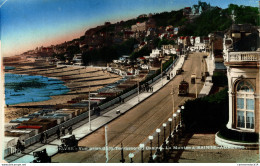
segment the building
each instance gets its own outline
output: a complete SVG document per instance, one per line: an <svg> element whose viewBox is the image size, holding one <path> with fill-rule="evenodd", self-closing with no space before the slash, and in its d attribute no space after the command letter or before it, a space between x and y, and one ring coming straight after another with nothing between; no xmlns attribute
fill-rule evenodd
<svg viewBox="0 0 260 166"><path fill-rule="evenodd" d="M260 65L259 62L260 58L259 39L259 33L257 28L249 25L232 25L229 31L225 34L223 47L224 57L224 63L227 68L228 85L229 105L229 120L226 126L227 130L224 134L220 136L216 135L216 143L220 145L224 145L234 147L248 147L257 146L259 129L259 89L259 73L260 75L259 69ZM248 142L245 144L244 142Z"/></svg>
<svg viewBox="0 0 260 166"><path fill-rule="evenodd" d="M82 54L75 54L73 58L73 65L82 66L83 64L82 58Z"/></svg>
<svg viewBox="0 0 260 166"><path fill-rule="evenodd" d="M156 24L154 19L150 18L148 21L142 22L143 23L138 22L134 25L131 26L131 31L135 32L138 31L146 31L150 28L156 28Z"/></svg>

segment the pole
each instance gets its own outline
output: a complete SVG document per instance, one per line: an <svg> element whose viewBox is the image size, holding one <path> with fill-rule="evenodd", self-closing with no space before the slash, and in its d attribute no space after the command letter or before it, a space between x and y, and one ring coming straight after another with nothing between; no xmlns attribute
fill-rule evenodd
<svg viewBox="0 0 260 166"><path fill-rule="evenodd" d="M107 163L109 159L108 152L108 144L107 131L107 124L105 127L105 141L106 155L106 163Z"/></svg>
<svg viewBox="0 0 260 166"><path fill-rule="evenodd" d="M124 163L125 161L123 151L123 144L121 142L121 158L120 162Z"/></svg>
<svg viewBox="0 0 260 166"><path fill-rule="evenodd" d="M89 86L89 97L88 95L89 101L89 105L88 103L89 107L89 129L91 132L91 119L90 110L91 112L90 107L90 84Z"/></svg>
<svg viewBox="0 0 260 166"><path fill-rule="evenodd" d="M160 134L158 133L158 150L160 146L159 145L160 145L159 142L159 138Z"/></svg>
<svg viewBox="0 0 260 166"><path fill-rule="evenodd" d="M143 153L144 151L142 147L141 152L141 162L144 163L143 158Z"/></svg>
<svg viewBox="0 0 260 166"><path fill-rule="evenodd" d="M172 96L173 108L172 107L173 111L172 109L173 113L174 115L174 109L175 105L174 100L174 92L173 81L172 83Z"/></svg>
<svg viewBox="0 0 260 166"><path fill-rule="evenodd" d="M162 69L163 71L162 66L162 59L161 62L161 83L163 87L162 75Z"/></svg>
<svg viewBox="0 0 260 166"><path fill-rule="evenodd" d="M170 120L170 130L169 137L171 137L171 129L172 131L171 126L172 124Z"/></svg>
<svg viewBox="0 0 260 166"><path fill-rule="evenodd" d="M139 96L140 92L139 81L137 81L138 87L137 85L138 89L138 102L140 102L140 97Z"/></svg>
<svg viewBox="0 0 260 166"><path fill-rule="evenodd" d="M195 82L196 94L196 99L198 96L197 92L198 94L197 89L196 77L195 78Z"/></svg>

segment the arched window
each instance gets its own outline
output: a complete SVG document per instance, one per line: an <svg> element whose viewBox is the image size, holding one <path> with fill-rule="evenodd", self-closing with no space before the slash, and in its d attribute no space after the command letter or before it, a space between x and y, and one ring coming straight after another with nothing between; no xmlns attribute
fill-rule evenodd
<svg viewBox="0 0 260 166"><path fill-rule="evenodd" d="M253 86L247 81L243 80L237 84L236 91L236 101L237 119L237 128L246 129L254 129L254 124L255 124L254 120L255 114L254 115L255 105L254 94L254 90Z"/></svg>

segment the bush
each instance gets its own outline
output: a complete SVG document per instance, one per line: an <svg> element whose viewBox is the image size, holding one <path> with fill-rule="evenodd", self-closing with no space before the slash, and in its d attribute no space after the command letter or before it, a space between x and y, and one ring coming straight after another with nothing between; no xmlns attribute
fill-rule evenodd
<svg viewBox="0 0 260 166"><path fill-rule="evenodd" d="M185 109L182 113L183 122L184 122L188 129L194 132L198 132L205 131L207 132L212 131L217 131L222 128L227 124L228 120L228 97L227 88L213 95L202 97L204 98L198 98L194 100L189 100L184 103Z"/></svg>
<svg viewBox="0 0 260 166"><path fill-rule="evenodd" d="M228 82L226 74L225 74L222 72L215 72L212 77L212 81L214 85L219 87L222 86L227 86L228 84Z"/></svg>

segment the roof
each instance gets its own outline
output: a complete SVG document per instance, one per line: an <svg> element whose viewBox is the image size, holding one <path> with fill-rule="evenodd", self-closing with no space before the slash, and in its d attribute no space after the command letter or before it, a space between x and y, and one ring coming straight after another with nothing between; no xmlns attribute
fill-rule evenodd
<svg viewBox="0 0 260 166"><path fill-rule="evenodd" d="M15 128L20 129L39 129L43 127L41 126L33 126L27 125L29 126L25 125L23 126L19 126Z"/></svg>

